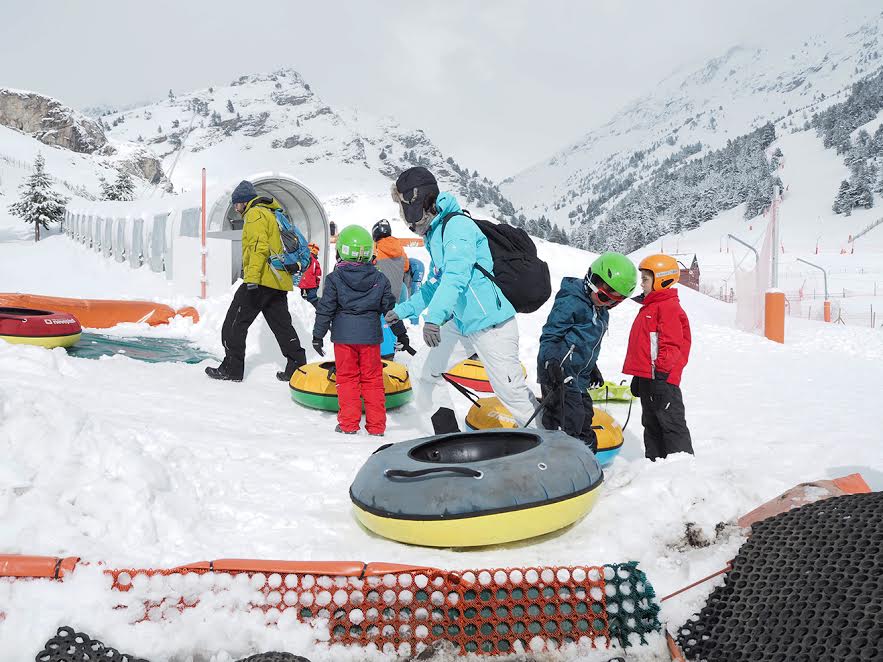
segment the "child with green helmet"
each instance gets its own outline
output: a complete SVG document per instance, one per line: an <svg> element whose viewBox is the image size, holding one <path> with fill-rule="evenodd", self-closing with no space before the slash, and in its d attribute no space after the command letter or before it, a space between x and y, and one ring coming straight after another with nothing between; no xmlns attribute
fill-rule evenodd
<svg viewBox="0 0 883 662"><path fill-rule="evenodd" d="M583 279L568 277L564 278L541 334L537 373L542 392L543 412L542 425L547 429L560 429L574 437L582 439L593 451L597 451L597 438L592 428L593 408L588 389L600 386L604 381L597 364L602 341L608 326L609 310L629 297L637 284L637 270L629 258L619 253L607 252L595 259Z"/></svg>
<svg viewBox="0 0 883 662"><path fill-rule="evenodd" d="M365 408L366 429L372 436L383 436L386 425L385 398L380 350L382 338L381 316L393 308L395 301L388 279L372 264L374 245L370 232L361 226L351 225L341 230L336 245L338 260L335 269L326 277L324 293L317 306L312 345L319 355L324 356L324 337L330 328L334 348L339 409L336 431L347 434L355 434L360 428L363 399ZM410 348L404 323L399 323L391 327L403 349Z"/></svg>

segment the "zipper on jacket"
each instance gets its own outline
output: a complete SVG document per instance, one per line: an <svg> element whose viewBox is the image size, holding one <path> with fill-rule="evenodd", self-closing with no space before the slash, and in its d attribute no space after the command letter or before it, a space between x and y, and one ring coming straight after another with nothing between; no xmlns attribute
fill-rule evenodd
<svg viewBox="0 0 883 662"><path fill-rule="evenodd" d="M483 305L475 293L473 289L471 283L468 287L468 288L472 294L482 311L484 315L487 315L487 312Z"/></svg>

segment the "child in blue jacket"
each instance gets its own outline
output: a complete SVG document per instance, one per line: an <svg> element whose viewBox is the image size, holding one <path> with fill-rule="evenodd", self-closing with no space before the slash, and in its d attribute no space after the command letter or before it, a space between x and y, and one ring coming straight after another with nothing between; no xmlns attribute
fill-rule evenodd
<svg viewBox="0 0 883 662"><path fill-rule="evenodd" d="M335 346L336 375L339 409L336 431L345 434L355 434L360 428L363 399L364 403L367 432L373 436L383 436L386 428L385 398L380 347L382 339L381 316L393 308L395 301L388 279L371 263L374 248L371 234L364 228L352 225L343 229L337 240L338 262L335 269L326 278L325 291L317 306L312 345L320 356L324 356L324 337L331 328L331 339ZM402 349L409 349L408 337L402 322L392 327Z"/></svg>
<svg viewBox="0 0 883 662"><path fill-rule="evenodd" d="M597 438L592 426L593 412L592 401L587 389L600 386L604 381L597 364L603 338L608 327L609 309L617 305L631 294L637 282L637 271L629 259L618 253L605 253L594 261L584 279L564 277L541 335L537 370L544 407L542 422L545 429L560 429L570 435L583 440L595 452L597 448Z"/></svg>

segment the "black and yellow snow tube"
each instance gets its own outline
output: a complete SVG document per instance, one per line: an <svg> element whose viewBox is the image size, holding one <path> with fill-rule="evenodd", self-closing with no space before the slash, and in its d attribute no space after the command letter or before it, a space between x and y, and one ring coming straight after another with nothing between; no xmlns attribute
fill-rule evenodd
<svg viewBox="0 0 883 662"><path fill-rule="evenodd" d="M603 473L596 458L584 443L558 430L492 430L441 435L383 446L372 455L358 473L350 489L356 517L367 529L384 537L406 543L431 547L472 547L504 543L550 533L572 524L587 514L597 501L603 480Z"/></svg>
<svg viewBox="0 0 883 662"><path fill-rule="evenodd" d="M445 374L448 379L474 391L485 393L491 393L493 390L482 362L478 358L477 354L473 354L472 356L459 363L454 366ZM526 369L522 363L522 370L525 376L527 376Z"/></svg>
<svg viewBox="0 0 883 662"><path fill-rule="evenodd" d="M290 392L292 400L307 407L331 411L338 411L337 386L334 361L326 361L307 364L298 368L290 380ZM407 368L402 364L383 359L383 377L386 408L391 409L402 406L411 400L413 394Z"/></svg>
<svg viewBox="0 0 883 662"><path fill-rule="evenodd" d="M619 452L623 444L623 433L622 428L616 420L603 408L595 406L593 410L592 426L596 434L598 445L596 456L602 465L608 464ZM496 396L485 398L480 398L469 410L466 417L466 425L473 430L485 430L495 428L502 428L513 429L518 427L510 412L501 403Z"/></svg>

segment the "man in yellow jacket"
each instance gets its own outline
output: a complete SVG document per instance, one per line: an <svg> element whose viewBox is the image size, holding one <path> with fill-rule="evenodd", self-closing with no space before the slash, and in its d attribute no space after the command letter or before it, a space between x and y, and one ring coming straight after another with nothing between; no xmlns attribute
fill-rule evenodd
<svg viewBox="0 0 883 662"><path fill-rule="evenodd" d="M259 313L263 314L287 361L286 369L277 373L277 379L288 382L295 370L306 362L305 352L293 327L287 301L287 293L293 290L292 277L283 270L274 270L268 262L270 255L283 252L283 246L274 211L282 208L274 198L259 196L252 183L244 180L233 190L232 201L235 211L243 217L242 248L243 282L235 294L222 327L222 340L226 356L217 368L206 368L205 373L213 379L241 381L243 377L247 331Z"/></svg>

